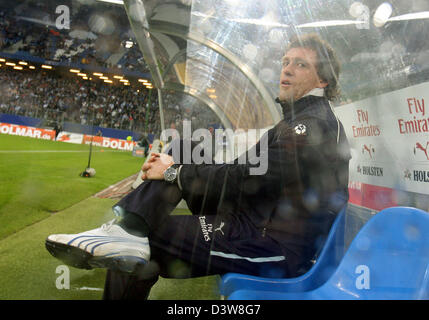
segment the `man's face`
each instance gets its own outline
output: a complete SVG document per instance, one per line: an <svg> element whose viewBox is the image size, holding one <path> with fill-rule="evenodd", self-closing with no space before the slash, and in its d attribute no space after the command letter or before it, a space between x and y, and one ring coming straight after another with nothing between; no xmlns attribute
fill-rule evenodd
<svg viewBox="0 0 429 320"><path fill-rule="evenodd" d="M324 88L329 84L319 78L316 67L317 61L317 55L314 50L307 48L293 48L288 51L282 59L282 70L280 78L279 95L279 100L284 101L293 102L299 99L314 88Z"/></svg>

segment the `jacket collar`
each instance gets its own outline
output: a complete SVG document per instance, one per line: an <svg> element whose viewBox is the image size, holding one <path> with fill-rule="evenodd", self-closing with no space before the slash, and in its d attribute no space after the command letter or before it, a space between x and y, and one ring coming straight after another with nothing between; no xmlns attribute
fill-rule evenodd
<svg viewBox="0 0 429 320"><path fill-rule="evenodd" d="M324 89L322 88L314 88L303 96L304 97L312 95L313 96L323 97L324 95Z"/></svg>
<svg viewBox="0 0 429 320"><path fill-rule="evenodd" d="M326 119L326 110L323 106L329 106L329 102L323 95L323 89L315 88L302 97L298 100L292 103L289 103L285 101L280 101L278 97L274 100L281 105L283 111L283 115L285 120L294 120L299 115L307 114L312 114ZM322 92L318 91L322 89Z"/></svg>

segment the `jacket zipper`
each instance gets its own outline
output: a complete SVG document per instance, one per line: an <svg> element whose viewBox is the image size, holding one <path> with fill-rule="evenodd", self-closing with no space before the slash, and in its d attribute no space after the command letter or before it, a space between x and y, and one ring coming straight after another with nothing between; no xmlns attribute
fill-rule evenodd
<svg viewBox="0 0 429 320"><path fill-rule="evenodd" d="M271 223L272 219L274 215L275 207L270 214L268 221L264 227L263 228L261 233L262 237L265 237L266 235L267 228Z"/></svg>

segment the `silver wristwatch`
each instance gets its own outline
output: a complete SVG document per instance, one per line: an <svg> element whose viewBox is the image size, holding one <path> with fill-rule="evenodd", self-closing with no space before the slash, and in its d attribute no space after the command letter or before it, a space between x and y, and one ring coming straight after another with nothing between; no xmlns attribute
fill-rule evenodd
<svg viewBox="0 0 429 320"><path fill-rule="evenodd" d="M173 164L173 165L167 168L164 172L164 180L170 183L175 183L177 179L179 165Z"/></svg>

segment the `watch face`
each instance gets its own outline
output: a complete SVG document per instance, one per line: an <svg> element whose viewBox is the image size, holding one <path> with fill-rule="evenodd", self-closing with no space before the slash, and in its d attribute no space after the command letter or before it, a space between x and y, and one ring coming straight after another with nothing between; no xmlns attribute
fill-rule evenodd
<svg viewBox="0 0 429 320"><path fill-rule="evenodd" d="M169 182L173 182L176 178L177 173L177 169L170 167L168 168L167 168L164 175L164 179Z"/></svg>

